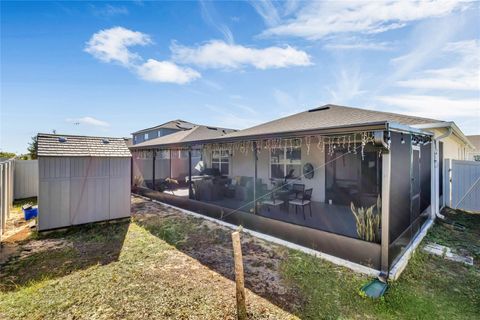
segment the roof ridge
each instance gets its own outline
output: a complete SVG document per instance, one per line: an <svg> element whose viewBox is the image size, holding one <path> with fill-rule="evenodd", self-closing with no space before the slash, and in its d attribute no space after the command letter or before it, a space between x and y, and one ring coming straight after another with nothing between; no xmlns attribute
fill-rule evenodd
<svg viewBox="0 0 480 320"><path fill-rule="evenodd" d="M400 113L391 112L385 111L381 111L363 108L340 105L332 104L327 104L321 107L329 106L330 107L336 107L348 109L353 109L362 111L373 112L391 115L398 116L413 118L418 119L427 120L431 120L437 122L446 122L443 120L441 120L423 117L414 116Z"/></svg>
<svg viewBox="0 0 480 320"><path fill-rule="evenodd" d="M188 124L195 125L197 124L181 119L173 119L175 120L170 120L160 124L150 127L135 131L132 134L140 133L145 131L152 130L156 128L159 128L166 125L170 123L181 122L183 123L181 124ZM179 125L177 124L176 124L177 126Z"/></svg>
<svg viewBox="0 0 480 320"><path fill-rule="evenodd" d="M60 134L42 133L37 133L37 136L41 136L60 137L70 137L85 138L89 138L108 139L114 139L123 140L126 138L120 137L102 136L94 136L80 135L64 134Z"/></svg>

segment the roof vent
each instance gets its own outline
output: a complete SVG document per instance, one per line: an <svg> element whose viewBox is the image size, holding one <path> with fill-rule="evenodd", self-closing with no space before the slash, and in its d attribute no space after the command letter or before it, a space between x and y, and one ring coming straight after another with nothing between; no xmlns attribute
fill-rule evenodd
<svg viewBox="0 0 480 320"><path fill-rule="evenodd" d="M330 109L330 107L328 106L323 106L321 107L308 110L308 112L313 112L322 111Z"/></svg>
<svg viewBox="0 0 480 320"><path fill-rule="evenodd" d="M218 130L218 128L213 127L209 127L207 126L208 129L213 130Z"/></svg>
<svg viewBox="0 0 480 320"><path fill-rule="evenodd" d="M67 138L65 137L58 137L58 141L61 143L63 143L67 141Z"/></svg>
<svg viewBox="0 0 480 320"><path fill-rule="evenodd" d="M110 143L109 139L105 138L101 140L103 141L102 142L105 144L106 144Z"/></svg>

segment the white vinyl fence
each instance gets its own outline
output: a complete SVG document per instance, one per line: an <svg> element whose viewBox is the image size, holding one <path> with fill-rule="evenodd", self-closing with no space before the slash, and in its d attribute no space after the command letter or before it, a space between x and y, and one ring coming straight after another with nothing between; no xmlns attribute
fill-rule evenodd
<svg viewBox="0 0 480 320"><path fill-rule="evenodd" d="M13 187L15 160L13 159L1 159L0 162L0 237L2 236L5 230L6 222L10 215L10 210L13 203L14 195L13 191Z"/></svg>
<svg viewBox="0 0 480 320"><path fill-rule="evenodd" d="M452 208L473 211L480 211L480 162L474 161L468 161L445 159L445 188L444 193L445 201L445 205Z"/></svg>
<svg viewBox="0 0 480 320"><path fill-rule="evenodd" d="M38 197L38 160L15 160L14 185L14 199L21 199L33 197Z"/></svg>

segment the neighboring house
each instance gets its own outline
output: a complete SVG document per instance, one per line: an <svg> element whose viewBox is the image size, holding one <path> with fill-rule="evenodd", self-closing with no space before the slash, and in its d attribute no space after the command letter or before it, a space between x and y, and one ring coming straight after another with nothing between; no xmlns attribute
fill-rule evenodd
<svg viewBox="0 0 480 320"><path fill-rule="evenodd" d="M134 183L140 184L144 184L151 188L155 185L160 184L162 179L171 178L179 181L180 185L185 185L190 169L193 174L199 174L198 170L194 168L198 162L202 160L202 154L201 150L198 146L188 149L179 149L178 147L182 145L200 140L217 138L235 131L231 129L199 125L194 125L189 129L182 130L170 134L139 143L129 147L133 154L133 175ZM160 148L156 147L152 150L152 146L163 146ZM189 167L189 163L193 162L193 167ZM191 161L189 162L189 156L191 157Z"/></svg>
<svg viewBox="0 0 480 320"><path fill-rule="evenodd" d="M472 143L475 148L475 149L468 152L467 156L467 160L476 161L480 161L480 135L469 135L471 136L467 136L467 137L471 143Z"/></svg>
<svg viewBox="0 0 480 320"><path fill-rule="evenodd" d="M183 120L178 119L178 120L169 121L160 125L153 127L140 130L132 133L132 142L134 145L153 139L171 134L180 131L188 130L196 125Z"/></svg>
<svg viewBox="0 0 480 320"><path fill-rule="evenodd" d="M132 146L133 144L133 138L124 138L125 143L127 146L128 147Z"/></svg>
<svg viewBox="0 0 480 320"><path fill-rule="evenodd" d="M424 233L439 210L440 168L445 158L463 159L472 146L455 123L404 115L333 105L327 105L235 132L223 134L213 138L201 137L171 142L165 138L132 147L135 162L139 154L143 154L143 162L159 152L200 150L200 164L190 162L192 167L203 168L199 174L189 172L187 179L192 187L187 197L180 197L138 189L161 200L222 220L323 252L332 260L368 272L373 270L396 273L405 259L401 259L415 238ZM161 178L150 170L138 170L144 181ZM360 208L372 208L365 214ZM361 223L369 219L367 228Z"/></svg>

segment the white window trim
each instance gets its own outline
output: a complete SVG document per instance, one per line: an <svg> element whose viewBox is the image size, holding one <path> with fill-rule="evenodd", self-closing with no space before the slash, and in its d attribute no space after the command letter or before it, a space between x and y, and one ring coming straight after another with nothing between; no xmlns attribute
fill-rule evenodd
<svg viewBox="0 0 480 320"><path fill-rule="evenodd" d="M149 134L148 133L144 133L144 139L145 141L149 139Z"/></svg>
<svg viewBox="0 0 480 320"><path fill-rule="evenodd" d="M211 158L212 169L214 163L218 163L220 172L221 172L221 165L227 163L228 165L228 173L225 175L230 175L231 169L231 164L230 166L231 161L231 157L229 151L225 149L221 149L223 150L216 150L212 151ZM220 152L220 156L218 157L219 161L214 161L214 152L215 152L218 151ZM222 151L226 151L227 152L227 156L222 157ZM224 159L228 159L228 162L224 161L221 160ZM222 174L224 174L223 172Z"/></svg>
<svg viewBox="0 0 480 320"><path fill-rule="evenodd" d="M269 155L269 178L272 179L283 179L285 178L272 177L272 150L270 150ZM291 147L288 146L284 146L283 148L282 146L284 153L284 159L287 159L287 149ZM287 165L290 165L290 163L284 162L283 167L283 171L286 175ZM300 156L300 166L301 168L299 169L302 169L302 156ZM302 155L302 147L300 146L296 147L293 148L299 148ZM297 178L293 180L298 180L298 178ZM280 148L275 148L278 149L282 149ZM301 171L300 174L302 174Z"/></svg>

